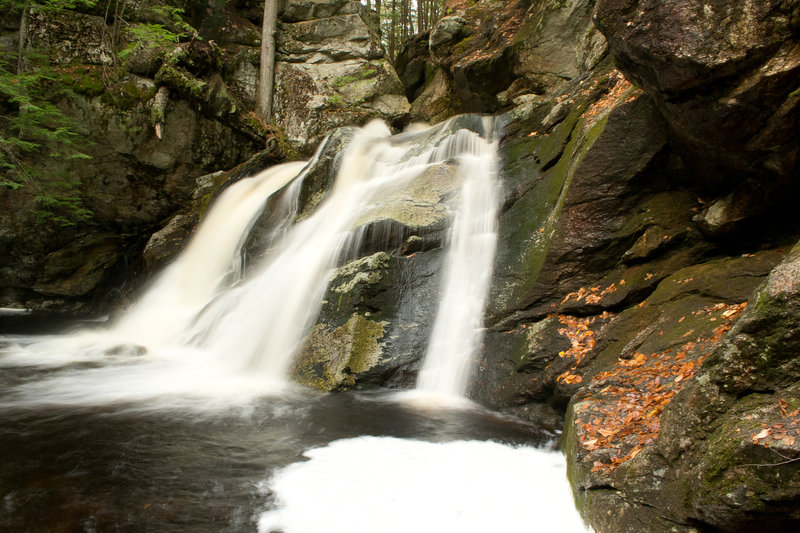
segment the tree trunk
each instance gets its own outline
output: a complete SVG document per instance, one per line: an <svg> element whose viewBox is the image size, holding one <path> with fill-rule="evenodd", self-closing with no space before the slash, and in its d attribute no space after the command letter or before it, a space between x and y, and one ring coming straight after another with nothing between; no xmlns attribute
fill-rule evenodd
<svg viewBox="0 0 800 533"><path fill-rule="evenodd" d="M24 61L26 45L28 36L28 15L30 7L25 6L22 10L19 27L19 41L17 63L17 74L21 73L24 69L25 63Z"/></svg>
<svg viewBox="0 0 800 533"><path fill-rule="evenodd" d="M407 40L408 36L408 18L409 10L408 8L409 4L409 0L401 0L401 30L402 28L401 37L401 44Z"/></svg>
<svg viewBox="0 0 800 533"><path fill-rule="evenodd" d="M381 9L381 0L375 0L375 10L378 16L378 17L380 21Z"/></svg>
<svg viewBox="0 0 800 533"><path fill-rule="evenodd" d="M274 84L274 78L276 47L275 38L280 0L265 0L261 40L259 82L256 99L258 113L267 124L271 121Z"/></svg>
<svg viewBox="0 0 800 533"><path fill-rule="evenodd" d="M395 57L396 35L396 17L397 13L396 8L396 0L392 0L391 4L390 23L389 48L389 56L391 61L394 61Z"/></svg>

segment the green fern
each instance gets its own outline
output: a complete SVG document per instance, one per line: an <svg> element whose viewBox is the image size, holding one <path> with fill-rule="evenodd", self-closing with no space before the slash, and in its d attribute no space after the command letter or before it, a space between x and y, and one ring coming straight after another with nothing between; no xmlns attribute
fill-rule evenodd
<svg viewBox="0 0 800 533"><path fill-rule="evenodd" d="M30 65L30 70L16 73L11 65L17 62L0 61L0 159L0 186L14 190L24 186L33 188L37 206L36 219L42 221L50 221L60 225L72 225L91 219L92 213L83 206L80 194L80 183L62 173L46 172L34 163L49 158L66 160L89 158L78 147L84 140L75 130L74 124L48 98L48 90L52 90L55 75L42 55L31 53L26 55L26 64Z"/></svg>

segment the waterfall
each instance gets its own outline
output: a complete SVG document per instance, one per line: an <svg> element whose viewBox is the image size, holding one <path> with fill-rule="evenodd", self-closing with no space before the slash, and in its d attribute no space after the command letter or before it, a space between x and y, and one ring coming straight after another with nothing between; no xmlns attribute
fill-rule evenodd
<svg viewBox="0 0 800 533"><path fill-rule="evenodd" d="M495 145L486 141L477 143L474 149L460 157L459 173L462 181L461 200L451 230L449 249L445 261L441 301L422 369L418 377L417 388L421 392L444 396L464 396L472 364L482 339L483 315L491 278L497 239L496 219L499 198L496 176Z"/></svg>
<svg viewBox="0 0 800 533"><path fill-rule="evenodd" d="M161 273L147 292L121 319L115 328L115 333L131 342L151 346L180 341L185 330L201 309L209 303L219 290L226 278L237 277L241 274L241 249L246 236L264 205L267 198L298 175L306 162L293 162L272 167L253 177L243 179L233 184L221 194L199 227L194 237L180 256Z"/></svg>
<svg viewBox="0 0 800 533"><path fill-rule="evenodd" d="M279 165L230 186L214 203L185 250L115 324L102 330L86 331L26 346L20 352L29 364L49 356L52 364L91 362L100 366L52 378L59 386L40 380L30 392L55 399L54 393L44 394L45 389L59 390L64 402L92 401L92 389L102 401L151 397L167 394L272 393L286 388L288 370L318 315L332 273L343 258L357 257L360 244L359 225L381 207L383 199L397 194L434 165L457 165L453 220L443 270L442 298L418 387L427 393L458 395L464 392L474 355L481 340L482 315L491 272L496 238L496 145L489 141L491 120L465 116L428 128L392 136L387 126L376 121L358 130L340 155L337 178L312 213L297 214L297 203L303 181L312 170L321 148L310 164L301 162ZM242 249L268 198L281 189L285 219L272 236L269 249L242 272ZM13 356L3 362L20 364L21 359Z"/></svg>

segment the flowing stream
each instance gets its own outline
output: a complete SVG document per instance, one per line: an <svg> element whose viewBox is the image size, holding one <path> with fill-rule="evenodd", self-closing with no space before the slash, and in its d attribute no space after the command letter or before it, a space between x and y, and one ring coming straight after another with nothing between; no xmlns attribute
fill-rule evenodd
<svg viewBox="0 0 800 533"><path fill-rule="evenodd" d="M229 186L215 202L184 251L115 323L65 333L0 336L0 488L3 495L0 518L3 531L248 531L298 533L345 531L457 531L514 530L533 520L531 531L550 531L549 519L562 531L585 530L572 505L561 456L540 447L553 443L556 432L492 414L475 406L435 409L382 393L327 395L297 389L286 374L317 316L333 269L359 249L358 222L432 166L455 161L457 190L443 268L441 299L416 388L421 394L459 398L466 392L473 359L482 338L482 319L497 239L496 148L488 119L476 131L439 126L392 137L384 124L372 123L358 131L343 152L335 182L313 213L300 215L298 197L304 180L317 161L282 164ZM243 246L270 196L280 191L284 218L274 229L266 255L243 268Z"/></svg>

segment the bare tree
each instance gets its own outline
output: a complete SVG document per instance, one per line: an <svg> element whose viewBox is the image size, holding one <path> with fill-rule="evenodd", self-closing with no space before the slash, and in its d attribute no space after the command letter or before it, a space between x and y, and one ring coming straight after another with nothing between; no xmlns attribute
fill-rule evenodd
<svg viewBox="0 0 800 533"><path fill-rule="evenodd" d="M275 38L277 27L278 14L281 0L265 0L260 53L260 63L259 82L256 99L258 113L264 121L270 123L272 112L272 104L274 88L274 78L276 47Z"/></svg>

